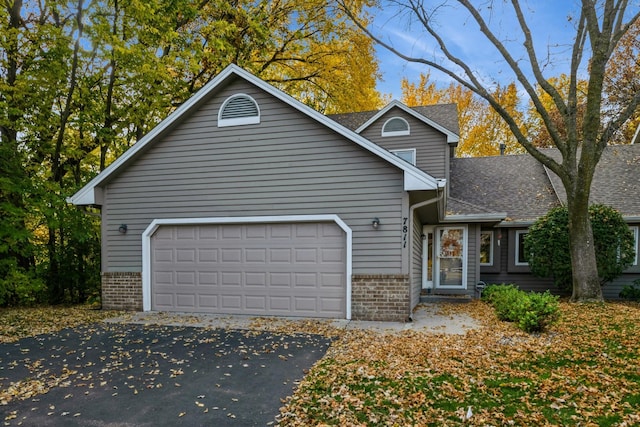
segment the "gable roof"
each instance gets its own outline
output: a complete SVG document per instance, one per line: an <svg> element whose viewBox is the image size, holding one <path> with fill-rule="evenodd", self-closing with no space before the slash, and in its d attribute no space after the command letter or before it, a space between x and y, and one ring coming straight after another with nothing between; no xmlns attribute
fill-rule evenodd
<svg viewBox="0 0 640 427"><path fill-rule="evenodd" d="M307 106L238 66L231 64L155 127L145 136L71 197L66 200L71 203L78 205L89 205L101 203L98 187L108 178L165 133L193 110L197 108L215 89L234 76L244 79L278 99L310 117L322 125L334 131L398 168L404 172L404 187L405 191L416 190L435 190L444 186L444 182L436 179L423 171L398 157L333 120Z"/></svg>
<svg viewBox="0 0 640 427"><path fill-rule="evenodd" d="M392 109L397 107L410 115L446 135L448 143L459 143L459 131L457 115L457 108L455 104L444 104L411 108L397 100L393 100L381 110L364 112L333 115L328 116L336 121L341 123L359 134ZM446 126L442 123L446 121ZM434 120L437 117L439 121Z"/></svg>
<svg viewBox="0 0 640 427"><path fill-rule="evenodd" d="M566 195L561 180L556 175L527 154L515 155L451 159L450 186L450 198L446 213L456 216L485 215L489 212L506 212L505 223L531 223L541 216L545 215L550 208L566 203ZM598 164L592 186L590 203L599 203L612 206L628 219L640 219L640 145L615 145L606 147ZM546 150L549 155L559 157L557 150Z"/></svg>
<svg viewBox="0 0 640 427"><path fill-rule="evenodd" d="M457 135L460 133L456 104L434 104L436 105L409 107L409 108L430 120L447 129ZM328 115L328 117L348 128L355 131L380 112L380 110L369 111Z"/></svg>

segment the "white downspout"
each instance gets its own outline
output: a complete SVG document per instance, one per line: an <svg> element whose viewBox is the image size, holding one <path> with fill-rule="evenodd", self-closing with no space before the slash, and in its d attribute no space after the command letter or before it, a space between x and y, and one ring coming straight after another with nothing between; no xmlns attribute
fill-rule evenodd
<svg viewBox="0 0 640 427"><path fill-rule="evenodd" d="M409 230L411 230L411 237L409 240L409 254L408 258L409 262L409 283L411 287L411 292L413 289L413 270L412 266L414 246L413 233L413 227L414 215L415 209L423 207L437 202L443 198L445 194L445 190L446 180L442 179L443 180L438 180L438 190L439 194L435 197L415 204L410 206L409 215ZM412 319L412 313L409 313L409 318Z"/></svg>

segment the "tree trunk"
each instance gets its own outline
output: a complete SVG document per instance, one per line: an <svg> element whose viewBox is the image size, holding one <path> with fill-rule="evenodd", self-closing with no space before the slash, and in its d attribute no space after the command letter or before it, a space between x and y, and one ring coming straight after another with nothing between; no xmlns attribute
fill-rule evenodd
<svg viewBox="0 0 640 427"><path fill-rule="evenodd" d="M589 190L579 191L572 197L568 195L567 200L568 204L570 249L572 267L573 285L572 302L603 301L602 291L597 269L594 240L588 209L589 205Z"/></svg>

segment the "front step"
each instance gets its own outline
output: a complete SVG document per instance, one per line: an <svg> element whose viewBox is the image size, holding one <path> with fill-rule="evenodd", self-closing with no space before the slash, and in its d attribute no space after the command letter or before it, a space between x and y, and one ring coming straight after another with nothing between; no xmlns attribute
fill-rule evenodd
<svg viewBox="0 0 640 427"><path fill-rule="evenodd" d="M420 303L465 303L473 301L470 295L447 295L425 294L420 294Z"/></svg>

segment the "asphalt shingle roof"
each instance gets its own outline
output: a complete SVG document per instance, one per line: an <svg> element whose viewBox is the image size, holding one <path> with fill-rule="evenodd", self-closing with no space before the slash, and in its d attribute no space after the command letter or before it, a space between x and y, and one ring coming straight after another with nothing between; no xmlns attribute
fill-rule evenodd
<svg viewBox="0 0 640 427"><path fill-rule="evenodd" d="M451 160L450 183L450 197L464 201L467 205L449 205L447 211L453 214L480 214L485 212L473 208L472 204L494 212L506 212L508 216L507 220L518 221L526 221L533 220L543 215L551 208L559 205L559 201L554 191L542 165L529 155L510 155L502 156L471 158L455 158ZM461 210L457 212L451 211L452 207Z"/></svg>
<svg viewBox="0 0 640 427"><path fill-rule="evenodd" d="M473 158L455 158L451 160L450 185L450 202L447 208L448 214L481 214L490 211L508 213L507 221L531 221L545 214L549 209L566 201L566 195L560 179L552 172L545 168L529 154ZM591 203L600 203L612 206L617 209L625 216L640 216L640 145L607 146L596 169L591 192Z"/></svg>
<svg viewBox="0 0 640 427"><path fill-rule="evenodd" d="M632 145L618 145L606 147L598 164L592 185L590 204L603 204L611 206L621 212L623 216L640 216L640 144ZM566 194L560 178L548 170L549 177L562 203L566 203Z"/></svg>

